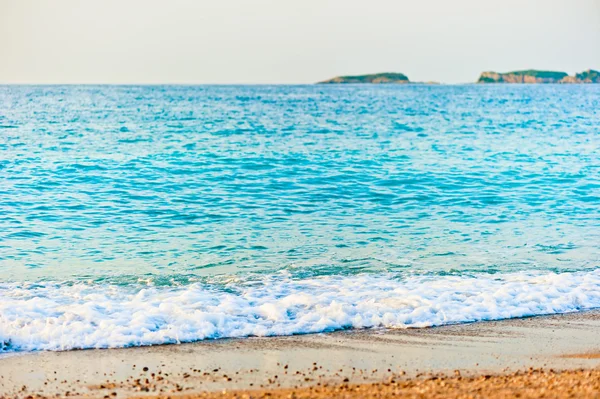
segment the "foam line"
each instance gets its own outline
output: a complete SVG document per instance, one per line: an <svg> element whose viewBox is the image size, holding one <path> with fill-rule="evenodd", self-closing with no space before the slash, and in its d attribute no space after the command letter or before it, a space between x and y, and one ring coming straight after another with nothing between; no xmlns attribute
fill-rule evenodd
<svg viewBox="0 0 600 399"><path fill-rule="evenodd" d="M391 275L332 276L300 280L284 277L268 277L259 282L241 281L218 287L198 283L179 287L126 287L110 285L46 283L42 284L0 284L0 342L4 343L1 351L65 350L81 348L105 348L176 343L228 337L269 336L324 332L340 329L377 327L400 328L437 326L446 324L569 312L600 307L600 269L582 272L533 274L524 272L507 274L458 276L415 276L402 278Z"/></svg>

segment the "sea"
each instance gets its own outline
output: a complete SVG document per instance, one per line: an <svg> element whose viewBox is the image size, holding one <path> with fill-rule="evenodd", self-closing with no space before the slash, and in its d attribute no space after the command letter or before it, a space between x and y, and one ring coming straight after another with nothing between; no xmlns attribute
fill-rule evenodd
<svg viewBox="0 0 600 399"><path fill-rule="evenodd" d="M0 85L0 353L170 344L233 337L262 337L370 328L413 328L579 311L600 307L600 85L456 85L40 86Z"/></svg>

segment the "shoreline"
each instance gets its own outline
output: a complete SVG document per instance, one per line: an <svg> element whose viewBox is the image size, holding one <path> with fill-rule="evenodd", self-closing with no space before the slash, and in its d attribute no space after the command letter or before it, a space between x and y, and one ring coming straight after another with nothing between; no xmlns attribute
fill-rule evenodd
<svg viewBox="0 0 600 399"><path fill-rule="evenodd" d="M351 384L376 384L394 378L403 383L434 376L446 376L445 382L457 371L466 379L477 378L482 375L499 376L529 369L559 370L592 369L600 367L600 309L585 312L450 325L438 327L396 330L350 330L328 333L262 338L223 339L185 344L113 349L96 349L59 352L37 352L0 357L0 397L56 396L117 397L160 395L197 395L207 392L292 389L306 389L323 385L336 386Z"/></svg>

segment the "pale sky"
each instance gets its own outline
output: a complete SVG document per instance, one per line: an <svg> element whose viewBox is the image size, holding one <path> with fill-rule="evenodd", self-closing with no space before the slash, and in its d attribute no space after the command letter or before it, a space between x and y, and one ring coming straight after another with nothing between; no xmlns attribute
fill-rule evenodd
<svg viewBox="0 0 600 399"><path fill-rule="evenodd" d="M338 75L384 72L403 72L413 81L436 81L448 83L474 82L483 70L504 71L533 68L565 71L571 74L588 68L600 69L600 0L238 0L38 0L0 0L0 83L311 83Z"/></svg>

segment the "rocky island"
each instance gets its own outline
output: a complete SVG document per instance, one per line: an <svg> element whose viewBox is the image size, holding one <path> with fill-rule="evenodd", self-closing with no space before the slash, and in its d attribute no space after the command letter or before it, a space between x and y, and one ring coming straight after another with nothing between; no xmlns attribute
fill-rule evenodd
<svg viewBox="0 0 600 399"><path fill-rule="evenodd" d="M551 71L533 70L523 70L504 73L490 72L483 72L478 79L477 83L560 83L600 83L600 72L589 69L589 70L570 76L564 72Z"/></svg>
<svg viewBox="0 0 600 399"><path fill-rule="evenodd" d="M317 83L324 84L402 84L411 83L407 76L401 73L375 73L377 74L372 74L348 76L340 76Z"/></svg>
<svg viewBox="0 0 600 399"><path fill-rule="evenodd" d="M476 83L519 83L531 84L554 83L566 84L569 83L600 83L600 71L589 69L571 76L565 72L557 71L550 71L530 69L501 73L490 71L481 73ZM424 82L412 82L404 73L390 72L372 74L339 76L323 81L317 83L321 84L423 84ZM428 84L436 84L436 82L426 82Z"/></svg>

